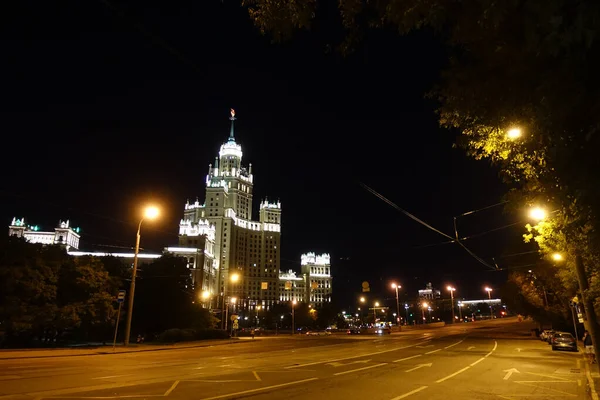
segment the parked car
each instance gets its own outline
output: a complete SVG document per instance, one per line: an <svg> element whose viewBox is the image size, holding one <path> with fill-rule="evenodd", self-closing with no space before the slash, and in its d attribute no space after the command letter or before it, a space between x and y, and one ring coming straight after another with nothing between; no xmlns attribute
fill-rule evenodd
<svg viewBox="0 0 600 400"><path fill-rule="evenodd" d="M573 351L578 351L577 343L576 340L571 333L565 332L555 332L551 340L552 350L563 349L567 349Z"/></svg>

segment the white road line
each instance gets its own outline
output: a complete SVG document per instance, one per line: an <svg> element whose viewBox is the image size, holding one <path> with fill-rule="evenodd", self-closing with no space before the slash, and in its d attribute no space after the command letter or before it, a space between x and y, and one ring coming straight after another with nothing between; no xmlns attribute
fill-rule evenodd
<svg viewBox="0 0 600 400"><path fill-rule="evenodd" d="M496 350L497 346L497 341L495 341L495 344L492 350L488 353L482 358L473 363L468 366L461 369L447 376L436 381L436 383L440 383L453 377L463 372L464 372L473 366L482 361L486 358L488 357Z"/></svg>
<svg viewBox="0 0 600 400"><path fill-rule="evenodd" d="M126 374L122 375L118 375L108 376L92 378L93 379L95 380L100 379L108 379L122 377L128 376L132 376L134 374Z"/></svg>
<svg viewBox="0 0 600 400"><path fill-rule="evenodd" d="M387 365L387 363L379 363L381 364L377 364L352 370L335 373L332 375L337 376L347 374L360 371L374 368L382 366Z"/></svg>
<svg viewBox="0 0 600 400"><path fill-rule="evenodd" d="M396 351L417 346L422 342L411 345L397 348L388 350L384 350L370 353L347 357L329 360L319 361L302 364L287 366L283 369L290 369L297 368L314 365L323 364L339 361L358 358L379 354Z"/></svg>
<svg viewBox="0 0 600 400"><path fill-rule="evenodd" d="M411 359L415 358L420 357L423 355L419 354L417 355L416 355L408 357L393 361L395 363Z"/></svg>
<svg viewBox="0 0 600 400"><path fill-rule="evenodd" d="M444 347L444 349L448 349L457 345L463 342L466 339L463 339L458 342L448 346Z"/></svg>
<svg viewBox="0 0 600 400"><path fill-rule="evenodd" d="M484 357L480 358L480 359L476 361L469 365L471 366L471 367L475 365L484 360L485 360L485 357Z"/></svg>
<svg viewBox="0 0 600 400"><path fill-rule="evenodd" d="M468 366L454 373L436 381L436 383L440 383L457 375L469 369L471 367L469 366Z"/></svg>
<svg viewBox="0 0 600 400"><path fill-rule="evenodd" d="M213 400L222 399L239 396L268 390L292 385L299 384L316 380L320 378L310 378L307 379L280 384L269 386L243 391L216 396L200 399L203 400Z"/></svg>
<svg viewBox="0 0 600 400"><path fill-rule="evenodd" d="M431 351L424 353L426 354L430 354L435 353L442 350L443 349L439 349Z"/></svg>
<svg viewBox="0 0 600 400"><path fill-rule="evenodd" d="M392 399L390 400L398 400L403 399L414 394L419 392L427 388L429 386L423 386L421 387L416 389L412 391L399 396Z"/></svg>
<svg viewBox="0 0 600 400"><path fill-rule="evenodd" d="M255 377L257 381L262 381L262 379L261 379L256 371L252 371L254 376Z"/></svg>
<svg viewBox="0 0 600 400"><path fill-rule="evenodd" d="M176 388L180 381L178 380L172 384L172 385L164 394L165 397L170 395L171 392Z"/></svg>

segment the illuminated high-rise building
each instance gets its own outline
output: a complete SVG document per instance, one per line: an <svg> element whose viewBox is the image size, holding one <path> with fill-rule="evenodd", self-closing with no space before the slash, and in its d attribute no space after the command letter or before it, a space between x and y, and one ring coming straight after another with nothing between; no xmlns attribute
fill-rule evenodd
<svg viewBox="0 0 600 400"><path fill-rule="evenodd" d="M254 182L251 163L246 166L242 163L242 146L236 142L234 129L235 113L232 108L230 132L228 140L222 144L213 164L209 164L204 202L186 203L181 224L187 226L205 225L214 226L214 268L216 272L215 286L208 289L211 295L218 300L215 304L222 304L224 299L236 298L236 306L245 309L254 309L257 305L269 309L278 299L278 287L280 263L281 202L270 202L265 199L259 205L258 221L253 220L253 196ZM189 234L180 229L180 246L189 242ZM230 279L237 273L238 280Z"/></svg>

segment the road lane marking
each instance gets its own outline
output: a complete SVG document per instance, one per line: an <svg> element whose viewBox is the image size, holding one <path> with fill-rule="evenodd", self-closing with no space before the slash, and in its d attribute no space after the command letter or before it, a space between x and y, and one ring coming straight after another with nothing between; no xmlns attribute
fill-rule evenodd
<svg viewBox="0 0 600 400"><path fill-rule="evenodd" d="M17 375L0 375L0 381L2 380L6 380L21 379L21 376Z"/></svg>
<svg viewBox="0 0 600 400"><path fill-rule="evenodd" d="M448 346L444 347L444 349L448 349L457 345L463 342L466 339L464 339L460 340L460 341Z"/></svg>
<svg viewBox="0 0 600 400"><path fill-rule="evenodd" d="M252 371L253 374L257 381L262 381L262 379L261 379L256 371Z"/></svg>
<svg viewBox="0 0 600 400"><path fill-rule="evenodd" d="M420 357L423 355L419 354L417 355L416 355L408 357L393 361L395 363L411 359L415 358Z"/></svg>
<svg viewBox="0 0 600 400"><path fill-rule="evenodd" d="M519 373L521 372L514 368L510 368L512 369L503 370L503 372L506 372L506 374L503 379L504 380L508 380L513 373Z"/></svg>
<svg viewBox="0 0 600 400"><path fill-rule="evenodd" d="M431 344L430 345L420 346L415 346L418 348L425 348L432 347L435 345Z"/></svg>
<svg viewBox="0 0 600 400"><path fill-rule="evenodd" d="M165 392L163 396L169 396L172 391L176 388L180 381L178 380L176 380L169 389Z"/></svg>
<svg viewBox="0 0 600 400"><path fill-rule="evenodd" d="M429 386L423 386L421 387L416 389L412 391L399 396L392 399L390 400L400 400L412 395L421 391L427 388Z"/></svg>
<svg viewBox="0 0 600 400"><path fill-rule="evenodd" d="M486 359L483 357L481 358L469 365L470 366L472 367L473 366Z"/></svg>
<svg viewBox="0 0 600 400"><path fill-rule="evenodd" d="M488 353L481 359L478 360L470 365L463 368L447 376L436 381L436 383L440 383L445 381L463 372L464 372L484 359L490 356L497 348L497 341L495 341L495 344L492 350Z"/></svg>
<svg viewBox="0 0 600 400"><path fill-rule="evenodd" d="M443 349L438 349L436 350L431 351L424 353L427 354L432 354L442 350Z"/></svg>
<svg viewBox="0 0 600 400"><path fill-rule="evenodd" d="M411 372L424 367L431 367L432 365L432 363L427 363L429 364L420 364L415 367L405 371L406 372Z"/></svg>
<svg viewBox="0 0 600 400"><path fill-rule="evenodd" d="M304 383L320 379L318 378L309 378L307 379L280 384L253 389L232 393L221 395L200 399L201 400L212 400L223 399L237 396L241 396L249 394L287 386Z"/></svg>
<svg viewBox="0 0 600 400"><path fill-rule="evenodd" d="M416 343L418 344L410 345L393 349L379 351L360 355L352 356L341 358L330 360L319 361L302 364L293 365L284 367L284 369L288 369L299 368L306 366L331 363L333 362L346 360L369 356L379 354L396 351L408 348L415 347L421 343Z"/></svg>
<svg viewBox="0 0 600 400"><path fill-rule="evenodd" d="M436 381L436 383L440 383L457 375L469 369L471 367L469 366L468 366L454 373Z"/></svg>
<svg viewBox="0 0 600 400"><path fill-rule="evenodd" d="M476 348L475 346L470 346L466 349L469 350Z"/></svg>
<svg viewBox="0 0 600 400"><path fill-rule="evenodd" d="M134 374L125 374L123 375L116 375L100 377L92 378L93 380L102 379L108 379L122 377L128 376L132 376Z"/></svg>
<svg viewBox="0 0 600 400"><path fill-rule="evenodd" d="M355 372L360 372L358 371L366 370L382 366L387 365L387 363L379 363L381 364L377 364L360 368L347 371L346 371L335 373L332 375L337 376L347 374Z"/></svg>

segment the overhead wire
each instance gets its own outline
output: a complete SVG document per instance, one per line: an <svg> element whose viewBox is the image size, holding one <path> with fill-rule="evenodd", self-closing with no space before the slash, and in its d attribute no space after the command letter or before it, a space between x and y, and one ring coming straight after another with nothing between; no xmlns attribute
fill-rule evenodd
<svg viewBox="0 0 600 400"><path fill-rule="evenodd" d="M362 187L378 198L394 208L415 221L431 230L453 241L457 240L449 235L439 230L428 224L409 212L403 209L390 200L362 182L358 182ZM459 241L456 241L466 252L483 265L493 270L497 269L488 263L483 259L476 254ZM458 237L457 232L456 233L456 237Z"/></svg>

